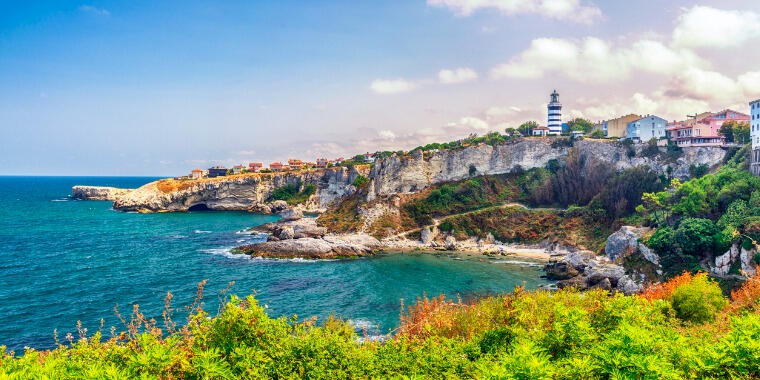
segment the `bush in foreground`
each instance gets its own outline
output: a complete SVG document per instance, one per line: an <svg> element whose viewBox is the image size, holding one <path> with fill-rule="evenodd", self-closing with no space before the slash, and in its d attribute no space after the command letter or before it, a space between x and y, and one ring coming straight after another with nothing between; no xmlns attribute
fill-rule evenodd
<svg viewBox="0 0 760 380"><path fill-rule="evenodd" d="M542 379L646 378L669 379L692 378L757 378L760 374L760 316L754 307L760 295L755 284L739 292L731 307L717 311L716 319L705 323L696 320L686 323L676 317L674 300L682 293L696 292L700 296L713 285L701 283L700 277L686 274L668 283L651 288L641 296L612 295L600 290L582 293L572 290L529 292L517 289L514 293L486 298L474 303L455 302L442 297L420 300L401 316L401 327L382 342L360 338L346 322L331 318L319 325L312 319L298 322L296 318L271 318L252 296L242 299L233 296L217 316L212 317L200 308L195 308L184 328L177 330L171 319L168 307L163 330L135 309L125 332L102 340L99 332L50 351L27 350L21 357L0 349L0 378L183 378L187 379L288 378L330 379L339 378L379 378L396 377ZM709 299L720 296L708 291Z"/></svg>

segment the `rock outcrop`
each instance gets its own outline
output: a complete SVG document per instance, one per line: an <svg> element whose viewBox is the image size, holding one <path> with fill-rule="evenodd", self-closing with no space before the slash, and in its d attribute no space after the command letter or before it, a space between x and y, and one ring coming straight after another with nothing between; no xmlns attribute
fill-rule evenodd
<svg viewBox="0 0 760 380"><path fill-rule="evenodd" d="M113 187L91 186L82 186L78 185L73 187L71 197L75 199L88 200L100 200L113 201L120 197L125 195L133 190L130 189L122 189Z"/></svg>
<svg viewBox="0 0 760 380"><path fill-rule="evenodd" d="M597 256L590 252L584 251L576 251L567 254L546 264L544 268L548 279L559 280L557 284L558 288L574 287L580 290L595 289L613 290L629 294L640 292L643 287L628 275L623 267L613 263L605 256Z"/></svg>
<svg viewBox="0 0 760 380"><path fill-rule="evenodd" d="M373 237L363 234L354 234L346 235L328 234L326 228L317 226L315 218L300 218L292 220L284 220L255 227L256 232L269 234L266 242L237 247L234 252L250 255L256 257L326 259L368 256L381 247L381 243Z"/></svg>
<svg viewBox="0 0 760 380"><path fill-rule="evenodd" d="M605 253L608 258L614 262L621 262L623 259L632 255L640 254L646 260L657 266L660 266L660 258L655 252L639 241L643 234L648 232L650 228L629 226L622 226L620 229L608 237L605 247Z"/></svg>
<svg viewBox="0 0 760 380"><path fill-rule="evenodd" d="M755 250L753 249L748 250L742 247L738 243L734 243L727 252L714 258L715 265L710 267L710 272L714 275L720 276L737 275L741 275L740 271L745 273L747 275L752 275L756 274L755 265L753 261Z"/></svg>
<svg viewBox="0 0 760 380"><path fill-rule="evenodd" d="M683 148L683 155L673 162L668 162L660 156L641 157L643 143L629 147L637 154L629 156L627 147L620 142L591 140L581 140L575 142L572 148L555 143L559 140L548 138L527 138L511 143L505 143L493 146L482 144L457 150L445 150L426 152L417 151L411 155L399 156L395 155L377 160L371 174L368 200L396 194L414 193L431 185L460 180L475 176L511 173L516 170L543 167L551 160L564 160L571 149L576 149L581 154L586 154L612 165L619 171L642 165L648 166L659 173L664 173L670 170L673 175L682 179L689 178L689 166L704 164L711 167L721 163L726 153L723 149L716 147L693 147Z"/></svg>
<svg viewBox="0 0 760 380"><path fill-rule="evenodd" d="M163 190L160 181L150 183L116 197L114 204L115 209L126 211L186 211L196 209L221 210L249 210L263 212L277 212L267 202L274 190L287 185L314 184L317 189L310 205L315 210L323 209L357 190L351 183L358 175L368 175L368 167L336 167L334 168L297 172L247 174L207 179L178 181L181 187L176 189Z"/></svg>

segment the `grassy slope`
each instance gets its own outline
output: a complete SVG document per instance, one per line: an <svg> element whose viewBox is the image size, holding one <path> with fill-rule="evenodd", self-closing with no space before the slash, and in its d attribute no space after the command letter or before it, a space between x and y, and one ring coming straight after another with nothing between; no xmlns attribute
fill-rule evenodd
<svg viewBox="0 0 760 380"><path fill-rule="evenodd" d="M686 322L678 318L690 303L678 301L687 289L701 307L704 294L712 294L719 306L727 304L721 295L686 278L667 286L652 289L643 296L608 295L605 291L576 292L572 290L527 292L519 290L515 293L486 298L471 304L464 304L440 298L420 300L403 315L401 327L385 342L360 341L352 328L343 321L330 319L317 326L312 319L301 322L284 318L272 319L254 298L232 299L219 315L210 318L201 310L191 317L187 327L174 332L171 322L162 330L136 313L125 332L102 342L99 335L89 338L82 336L70 346L43 352L28 350L20 357L0 352L0 378L203 378L226 379L249 378L309 378L314 379L388 377L439 377L546 379L666 378L670 379L716 377L753 378L760 376L760 316L757 312L760 295L760 282L756 280L734 295L732 303L703 322Z"/></svg>

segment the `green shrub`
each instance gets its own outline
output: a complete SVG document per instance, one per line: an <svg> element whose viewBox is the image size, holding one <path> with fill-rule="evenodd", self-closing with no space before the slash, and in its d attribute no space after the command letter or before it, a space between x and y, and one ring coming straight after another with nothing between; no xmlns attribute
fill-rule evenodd
<svg viewBox="0 0 760 380"><path fill-rule="evenodd" d="M352 185L358 188L362 188L369 184L370 180L366 177L362 175L359 175L353 180Z"/></svg>
<svg viewBox="0 0 760 380"><path fill-rule="evenodd" d="M662 254L675 251L676 248L674 232L671 227L661 227L656 230L649 238L646 243L647 246L655 250L658 254Z"/></svg>
<svg viewBox="0 0 760 380"><path fill-rule="evenodd" d="M316 193L316 185L312 184L307 184L299 191L301 184L289 184L278 188L273 191L271 197L272 200L282 200L292 205L299 204L307 201L310 196Z"/></svg>
<svg viewBox="0 0 760 380"><path fill-rule="evenodd" d="M696 276L689 282L679 286L673 291L671 302L678 318L684 321L698 324L708 322L714 320L716 314L729 303L724 297L718 284L711 280L706 274L703 273Z"/></svg>
<svg viewBox="0 0 760 380"><path fill-rule="evenodd" d="M681 221L674 234L675 241L677 242L683 253L695 256L700 256L706 252L712 252L715 244L715 235L719 232L715 223L708 219L698 218L688 218Z"/></svg>

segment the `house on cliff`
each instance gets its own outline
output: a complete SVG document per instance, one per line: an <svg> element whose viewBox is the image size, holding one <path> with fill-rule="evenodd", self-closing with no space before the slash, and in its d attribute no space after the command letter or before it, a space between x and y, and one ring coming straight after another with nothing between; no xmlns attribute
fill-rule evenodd
<svg viewBox="0 0 760 380"><path fill-rule="evenodd" d="M200 169L196 168L196 169L191 170L189 178L192 179L200 179L203 177L204 171Z"/></svg>
<svg viewBox="0 0 760 380"><path fill-rule="evenodd" d="M215 166L213 167L208 169L208 177L211 178L219 177L228 175L227 174L228 170L226 167L222 166Z"/></svg>
<svg viewBox="0 0 760 380"><path fill-rule="evenodd" d="M649 141L653 138L657 139L666 138L666 129L668 122L663 118L653 115L649 115L628 123L626 130L626 138L636 141L641 142Z"/></svg>
<svg viewBox="0 0 760 380"><path fill-rule="evenodd" d="M284 170L284 165L280 162L273 162L269 164L269 169L274 172L279 172Z"/></svg>
<svg viewBox="0 0 760 380"><path fill-rule="evenodd" d="M262 168L263 170L263 163L261 162L250 162L248 167L248 171L253 172L257 172L261 171Z"/></svg>

